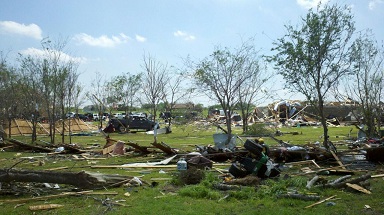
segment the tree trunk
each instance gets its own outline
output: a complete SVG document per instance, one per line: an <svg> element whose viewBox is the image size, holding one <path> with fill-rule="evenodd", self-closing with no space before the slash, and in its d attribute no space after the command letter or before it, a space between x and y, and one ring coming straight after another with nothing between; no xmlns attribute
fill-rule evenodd
<svg viewBox="0 0 384 215"><path fill-rule="evenodd" d="M49 183L66 184L75 186L79 188L90 189L88 188L95 189L106 187L117 186L127 182L133 178L129 176L109 175L105 175L98 173L88 173L84 171L76 173L72 172L64 172L44 171L22 170L16 170L0 169L0 182L26 182Z"/></svg>
<svg viewBox="0 0 384 215"><path fill-rule="evenodd" d="M321 123L323 127L323 146L327 149L329 149L328 141L329 141L328 133L328 129L326 121L326 117L324 115L324 102L322 98L319 98L319 112L321 119Z"/></svg>

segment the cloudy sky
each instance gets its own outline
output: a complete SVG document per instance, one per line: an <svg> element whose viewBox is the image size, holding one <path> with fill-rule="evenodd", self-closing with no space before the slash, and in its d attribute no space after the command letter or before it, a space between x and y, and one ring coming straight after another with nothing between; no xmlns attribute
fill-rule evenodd
<svg viewBox="0 0 384 215"><path fill-rule="evenodd" d="M256 46L264 54L268 54L273 41L284 35L284 24L290 24L295 25L299 23L300 17L306 14L309 8L317 6L319 0L54 0L14 0L0 2L0 51L6 54L8 62L14 62L18 53L38 53L41 48L41 39L48 37L53 41L68 39L66 50L67 56L77 59L80 63L79 72L81 73L80 80L86 87L94 78L95 71L101 74L107 79L128 72L133 73L142 72L143 54L150 54L159 61L181 68L183 60L188 56L196 60L201 59L211 54L215 46L236 47L244 40L254 36ZM352 9L358 30L372 29L378 41L384 41L384 0L340 0L336 2L349 5Z"/></svg>

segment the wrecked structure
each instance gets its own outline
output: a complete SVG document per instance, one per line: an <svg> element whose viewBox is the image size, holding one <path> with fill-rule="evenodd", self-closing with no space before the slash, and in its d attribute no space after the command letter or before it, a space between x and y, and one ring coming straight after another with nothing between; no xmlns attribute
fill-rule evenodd
<svg viewBox="0 0 384 215"><path fill-rule="evenodd" d="M248 118L249 123L260 122L270 122L286 124L291 125L295 125L299 124L304 126L307 125L318 125L318 116L316 112L315 108L305 103L305 101L295 100L280 100L272 103L264 107L256 107ZM346 101L344 102L329 102L325 104L324 109L324 113L330 124L336 125L341 123L339 122L354 122L358 121L360 115L357 110L356 104L352 102Z"/></svg>

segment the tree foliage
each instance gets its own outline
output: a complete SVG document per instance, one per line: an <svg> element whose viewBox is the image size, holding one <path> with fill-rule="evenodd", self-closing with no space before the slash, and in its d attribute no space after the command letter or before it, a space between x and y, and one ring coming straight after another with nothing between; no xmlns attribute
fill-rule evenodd
<svg viewBox="0 0 384 215"><path fill-rule="evenodd" d="M23 108L25 118L32 121L32 141L36 141L36 126L39 117L47 117L50 125L50 131L51 143L55 143L56 124L57 120L65 118L65 114L69 107L72 103L70 101L77 83L78 74L77 69L78 63L69 57L64 51L67 41L61 40L54 42L46 38L41 41L42 49L34 54L24 55L20 54L18 60L20 64L18 76L19 78L19 88L22 89L20 95L16 98L20 100L19 108ZM62 142L64 142L64 121L62 121Z"/></svg>
<svg viewBox="0 0 384 215"><path fill-rule="evenodd" d="M350 10L347 6L329 5L327 4L318 6L316 11L310 9L305 17L302 18L301 26L296 27L289 25L285 26L287 32L285 36L276 41L272 50L277 52L270 60L274 61L278 74L282 75L286 83L286 87L296 92L302 93L306 98L318 111L324 131L324 143L327 147L328 137L328 131L323 109L325 100L329 93L330 89L338 83L341 77L351 74L347 60L353 34L355 31L354 21Z"/></svg>
<svg viewBox="0 0 384 215"><path fill-rule="evenodd" d="M231 118L235 106L240 102L251 102L254 97L252 96L245 100L245 96L250 96L244 94L245 90L251 88L256 92L260 89L253 88L251 81L256 79L259 72L259 65L254 47L247 43L243 43L240 47L232 51L227 48L223 48L217 47L211 55L197 64L194 75L195 83L198 89L205 93L209 98L219 103L225 114L228 135L232 133L231 124Z"/></svg>

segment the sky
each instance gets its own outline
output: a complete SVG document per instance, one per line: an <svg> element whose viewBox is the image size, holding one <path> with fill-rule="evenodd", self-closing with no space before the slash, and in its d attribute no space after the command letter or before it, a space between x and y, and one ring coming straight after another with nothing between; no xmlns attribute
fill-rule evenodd
<svg viewBox="0 0 384 215"><path fill-rule="evenodd" d="M273 41L284 36L285 30L284 25L297 25L309 9L317 6L320 0L53 0L14 0L10 1L0 0L0 48L9 63L16 65L18 53L27 54L37 53L42 50L41 40L48 37L53 41L68 41L64 52L79 63L79 80L88 91L97 73L107 80L128 72L132 74L143 72L143 56L149 54L159 62L179 68L183 67L183 63L187 56L196 61L203 59L211 54L215 47L237 48L243 41L252 37L255 41L255 46L262 54L269 55ZM384 41L384 0L323 0L322 2L345 4L351 7L357 30L371 29L378 41ZM296 94L290 94L284 89L282 80L275 79L271 83L275 89L279 91L278 96L271 99L295 99ZM202 96L194 98L193 102L208 105L213 102Z"/></svg>

